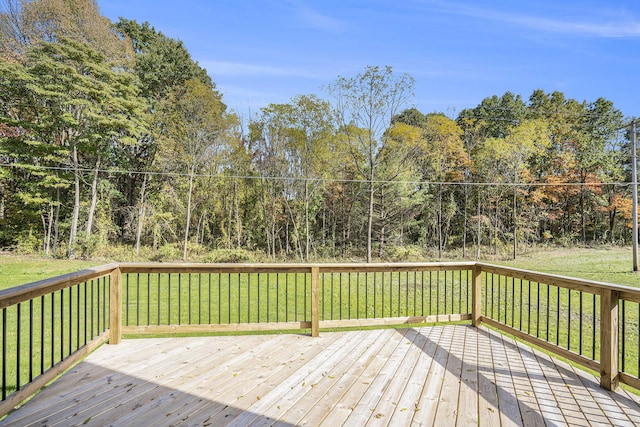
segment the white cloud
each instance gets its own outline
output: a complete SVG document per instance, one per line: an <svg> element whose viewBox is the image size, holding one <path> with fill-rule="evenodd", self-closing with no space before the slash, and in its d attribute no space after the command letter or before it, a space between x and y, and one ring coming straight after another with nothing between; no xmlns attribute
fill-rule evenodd
<svg viewBox="0 0 640 427"><path fill-rule="evenodd" d="M248 76L271 77L295 77L309 79L321 79L325 77L317 72L301 68L286 66L276 66L265 64L245 63L241 62L221 61L204 60L200 61L200 65L206 69L213 76Z"/></svg>
<svg viewBox="0 0 640 427"><path fill-rule="evenodd" d="M309 7L304 3L300 2L291 2L295 13L300 22L309 27L325 31L334 32L340 32L347 27L345 23L339 20L321 13Z"/></svg>
<svg viewBox="0 0 640 427"><path fill-rule="evenodd" d="M631 38L640 37L640 21L629 14L604 10L580 10L581 14L588 13L594 17L588 19L582 18L568 19L570 18L560 19L533 15L533 14L505 12L486 8L479 8L437 0L427 0L427 3L434 4L451 13L466 16L489 20L504 23L534 30L555 33L574 34L610 38Z"/></svg>
<svg viewBox="0 0 640 427"><path fill-rule="evenodd" d="M489 17L493 19L502 21L541 31L572 34L579 34L610 38L629 37L640 37L640 23L628 21L629 22L578 22L557 20L551 19L512 14L497 13Z"/></svg>

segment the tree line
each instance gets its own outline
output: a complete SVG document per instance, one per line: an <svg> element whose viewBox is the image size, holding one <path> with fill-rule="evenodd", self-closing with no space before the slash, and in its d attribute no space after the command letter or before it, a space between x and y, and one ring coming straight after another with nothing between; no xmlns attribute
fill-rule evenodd
<svg viewBox="0 0 640 427"><path fill-rule="evenodd" d="M465 257L518 253L518 244L628 243L631 239L630 144L623 113L605 98L580 102L561 93L536 90L526 99L509 92L485 98L479 105L452 116L437 112L424 113L411 106L414 81L410 75L394 73L391 67L368 66L358 76L338 77L324 88L325 96L300 95L283 104L269 104L246 122L227 108L211 77L192 58L182 42L166 36L149 24L123 19L114 23L100 15L96 0L5 0L0 16L0 247L67 257L90 256L112 247L130 248L129 253L187 260L222 248L236 254L261 252L267 257L306 260L321 258L402 259L412 256L441 258L453 250Z"/></svg>

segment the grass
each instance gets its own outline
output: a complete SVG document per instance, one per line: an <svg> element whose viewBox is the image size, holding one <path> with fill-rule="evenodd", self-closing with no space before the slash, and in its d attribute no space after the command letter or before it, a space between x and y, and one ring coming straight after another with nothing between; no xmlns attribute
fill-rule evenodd
<svg viewBox="0 0 640 427"><path fill-rule="evenodd" d="M492 263L518 268L609 283L640 287L640 273L632 271L632 247L602 247L600 248L568 248L538 249L534 251L528 252L514 260L494 262Z"/></svg>
<svg viewBox="0 0 640 427"><path fill-rule="evenodd" d="M14 255L7 253L0 253L0 289L4 289L41 280L76 271L105 264L105 262L97 261L67 260L26 256Z"/></svg>

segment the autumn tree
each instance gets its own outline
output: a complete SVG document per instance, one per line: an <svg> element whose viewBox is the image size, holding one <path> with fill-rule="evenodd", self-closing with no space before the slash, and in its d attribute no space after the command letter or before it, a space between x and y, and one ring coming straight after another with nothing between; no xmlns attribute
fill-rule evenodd
<svg viewBox="0 0 640 427"><path fill-rule="evenodd" d="M130 44L118 37L109 19L100 14L98 5L96 0L5 0L0 10L0 57L10 60L24 62L28 53L32 47L42 43L54 43L64 39L91 46L94 50L102 54L108 62L117 63L122 66L130 59L131 53Z"/></svg>

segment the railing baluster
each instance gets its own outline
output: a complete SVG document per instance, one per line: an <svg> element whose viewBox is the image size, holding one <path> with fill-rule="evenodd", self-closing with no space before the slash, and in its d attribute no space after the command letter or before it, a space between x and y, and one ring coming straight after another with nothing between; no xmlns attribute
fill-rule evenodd
<svg viewBox="0 0 640 427"><path fill-rule="evenodd" d="M374 291L373 300L373 317L376 318L376 310L377 306L376 297L377 291L376 280L377 274L375 273L373 273L373 293Z"/></svg>
<svg viewBox="0 0 640 427"><path fill-rule="evenodd" d="M151 282L150 273L147 273L147 323L145 324L150 325L151 323L151 319L150 315L151 311Z"/></svg>
<svg viewBox="0 0 640 427"><path fill-rule="evenodd" d="M40 296L40 312L41 310L40 317L41 322L40 325L40 374L44 373L45 369L45 295Z"/></svg>
<svg viewBox="0 0 640 427"><path fill-rule="evenodd" d="M342 320L343 318L343 285L342 280L343 278L342 273L339 273L339 282L338 280L339 288L339 319Z"/></svg>
<svg viewBox="0 0 640 427"><path fill-rule="evenodd" d="M191 273L187 273L188 281L187 279L188 293L187 309L188 313L187 317L188 323L190 326L192 323L192 275Z"/></svg>
<svg viewBox="0 0 640 427"><path fill-rule="evenodd" d="M247 276L247 322L251 324L251 275L250 272ZM288 317L287 320L285 321L288 321ZM288 316L288 311L287 314Z"/></svg>
<svg viewBox="0 0 640 427"><path fill-rule="evenodd" d="M20 390L21 386L20 378L21 364L21 322L21 309L22 303L17 303L16 320L16 349L15 347L16 355L16 390Z"/></svg>
<svg viewBox="0 0 640 427"><path fill-rule="evenodd" d="M382 317L384 317L384 272L382 272L382 289L380 292L380 299L382 299Z"/></svg>
<svg viewBox="0 0 640 427"><path fill-rule="evenodd" d="M579 349L578 353L581 355L583 354L583 292L579 290L579 320L580 318L579 325Z"/></svg>
<svg viewBox="0 0 640 427"><path fill-rule="evenodd" d="M33 327L34 314L33 305L33 299L30 299L29 302L29 373L28 378L29 376L29 382L33 382L33 361L34 357L33 346L33 338L34 340Z"/></svg>
<svg viewBox="0 0 640 427"><path fill-rule="evenodd" d="M537 300L536 321L536 337L540 337L540 326L539 328L540 322L540 284L541 283L537 282Z"/></svg>
<svg viewBox="0 0 640 427"><path fill-rule="evenodd" d="M130 283L129 279L130 279L129 274L126 275L125 284L125 325L129 327L129 321L130 317L129 314L130 304L129 300L130 296Z"/></svg>
<svg viewBox="0 0 640 427"><path fill-rule="evenodd" d="M556 321L556 334L555 332L556 338L556 345L559 346L559 342L560 318L560 287L557 287L557 300Z"/></svg>
<svg viewBox="0 0 640 427"><path fill-rule="evenodd" d="M136 326L140 326L140 275L138 272L136 275Z"/></svg>
<svg viewBox="0 0 640 427"><path fill-rule="evenodd" d="M294 293L295 297L294 299L295 319L293 319L297 322L299 317L298 314L298 276L299 276L296 272L294 279ZM323 284L324 286L324 281Z"/></svg>
<svg viewBox="0 0 640 427"><path fill-rule="evenodd" d="M171 325L171 305L172 307L171 300L171 273L168 273L167 277L168 283L167 287L168 291L167 310L167 325Z"/></svg>
<svg viewBox="0 0 640 427"><path fill-rule="evenodd" d="M285 273L285 322L288 322L289 316L289 273ZM323 292L322 297L322 303L324 306L324 287L323 285L322 292ZM322 278L322 284L324 281L324 274L323 272L321 276ZM322 317L324 318L324 310L322 313Z"/></svg>
<svg viewBox="0 0 640 427"><path fill-rule="evenodd" d="M69 298L68 302L69 306L69 319L68 317L69 323L69 353L70 355L73 351L73 307L72 303L73 291L73 287L69 287ZM64 359L64 354L63 357Z"/></svg>
<svg viewBox="0 0 640 427"><path fill-rule="evenodd" d="M625 369L626 351L626 338L625 340L626 334L626 301L623 299L620 305L621 315L621 321L619 327L621 330L620 341L621 349L621 353L619 353L619 356L621 364L621 369L624 373Z"/></svg>
<svg viewBox="0 0 640 427"><path fill-rule="evenodd" d="M571 345L571 302L572 298L571 289L567 290L568 297L567 318L567 349L569 349L570 351Z"/></svg>
<svg viewBox="0 0 640 427"><path fill-rule="evenodd" d="M65 317L64 306L64 289L61 289L60 294L60 322L61 320L60 327L60 359L61 361L64 357L64 336L65 338L64 331L65 327L64 322Z"/></svg>
<svg viewBox="0 0 640 427"><path fill-rule="evenodd" d="M498 276L496 281L492 272L492 283L497 281L497 303L496 301L497 312L495 318L499 321L501 321L502 311L501 298L502 300L501 293L501 277L499 274L494 276Z"/></svg>
<svg viewBox="0 0 640 427"><path fill-rule="evenodd" d="M158 297L157 302L157 312L158 314L157 321L158 327L161 323L161 276L159 272L157 275L157 293Z"/></svg>
<svg viewBox="0 0 640 427"><path fill-rule="evenodd" d="M520 279L520 285L518 301L519 311L519 322L518 320L519 326L519 330L523 330L522 321L523 323L523 286L522 279Z"/></svg>
<svg viewBox="0 0 640 427"><path fill-rule="evenodd" d="M360 299L360 287L359 272L356 272L356 318L360 318L360 303L359 305ZM351 273L349 273L349 274L351 278ZM366 301L365 303L365 308L366 306Z"/></svg>
<svg viewBox="0 0 640 427"><path fill-rule="evenodd" d="M178 319L177 323L179 326L182 322L181 323L182 317L182 274L178 273L177 294L178 304L177 302L178 310ZM229 300L229 309L231 305Z"/></svg>
<svg viewBox="0 0 640 427"><path fill-rule="evenodd" d="M7 394L7 308L3 308L2 311L2 401L6 400Z"/></svg>
<svg viewBox="0 0 640 427"><path fill-rule="evenodd" d="M594 359L595 361L596 353L596 296L597 295L593 294L593 306L592 327L592 359Z"/></svg>

